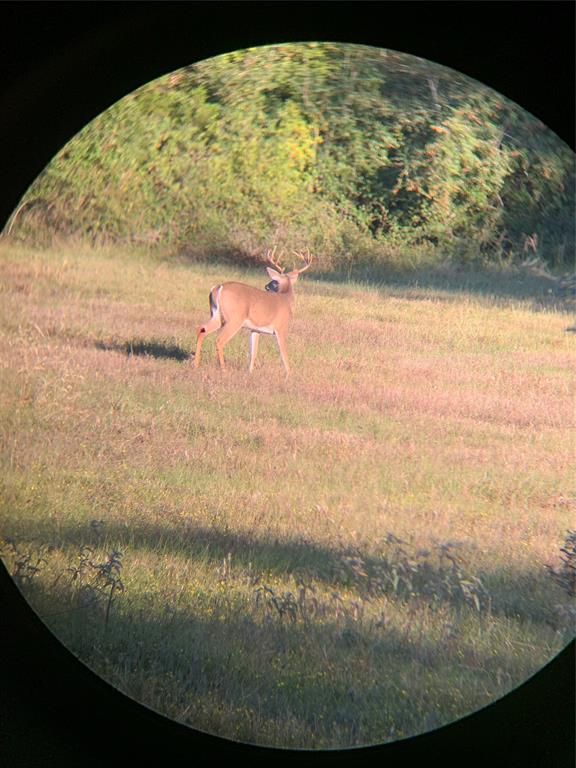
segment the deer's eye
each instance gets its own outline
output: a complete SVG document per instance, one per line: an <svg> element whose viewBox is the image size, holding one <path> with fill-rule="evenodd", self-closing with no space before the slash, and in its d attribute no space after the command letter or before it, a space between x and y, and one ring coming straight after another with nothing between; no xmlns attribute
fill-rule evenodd
<svg viewBox="0 0 576 768"><path fill-rule="evenodd" d="M272 281L268 283L265 287L266 291L278 292L279 288L279 282L276 280L272 280Z"/></svg>

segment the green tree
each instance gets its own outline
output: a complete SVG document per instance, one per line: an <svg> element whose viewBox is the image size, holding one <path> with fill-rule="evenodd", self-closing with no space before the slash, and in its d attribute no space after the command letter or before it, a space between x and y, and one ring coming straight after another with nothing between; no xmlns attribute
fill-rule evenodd
<svg viewBox="0 0 576 768"><path fill-rule="evenodd" d="M27 192L14 232L23 238L48 239L55 233L80 235L93 241L114 240L155 243L205 255L256 256L273 242L290 247L311 246L331 264L385 256L388 244L413 250L422 242L438 249L438 257L465 252L498 259L504 251L522 255L525 242L538 243L539 254L557 263L568 260L574 247L574 154L536 119L496 93L462 75L406 54L353 45L306 43L251 48L204 61L154 81L126 97L91 123L60 152Z"/></svg>

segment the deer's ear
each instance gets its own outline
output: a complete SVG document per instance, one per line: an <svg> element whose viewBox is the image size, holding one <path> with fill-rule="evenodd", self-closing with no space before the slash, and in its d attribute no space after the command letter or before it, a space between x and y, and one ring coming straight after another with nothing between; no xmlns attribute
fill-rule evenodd
<svg viewBox="0 0 576 768"><path fill-rule="evenodd" d="M269 276L273 279L277 280L281 277L281 273L280 273L272 268L268 267L266 267Z"/></svg>
<svg viewBox="0 0 576 768"><path fill-rule="evenodd" d="M287 274L289 278L291 283L295 283L298 279L299 273L298 271L294 271Z"/></svg>

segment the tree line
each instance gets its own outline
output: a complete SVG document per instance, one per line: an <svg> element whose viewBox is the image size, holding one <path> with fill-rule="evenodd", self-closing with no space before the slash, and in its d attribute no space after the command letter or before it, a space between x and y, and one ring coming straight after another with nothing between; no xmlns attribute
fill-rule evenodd
<svg viewBox="0 0 576 768"><path fill-rule="evenodd" d="M328 266L407 258L409 253L426 252L431 259L478 259L491 262L537 254L552 265L566 264L574 257L574 153L538 119L487 87L456 72L407 54L356 45L305 43L247 49L206 60L157 79L119 101L95 119L61 150L28 190L9 226L13 236L40 245L57 237L78 236L94 243L138 243L183 250L196 257L255 258L273 243L292 248L309 247Z"/></svg>

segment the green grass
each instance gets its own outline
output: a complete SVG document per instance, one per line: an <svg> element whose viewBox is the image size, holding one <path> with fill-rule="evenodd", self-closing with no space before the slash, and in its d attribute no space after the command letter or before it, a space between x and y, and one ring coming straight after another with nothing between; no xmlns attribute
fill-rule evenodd
<svg viewBox="0 0 576 768"><path fill-rule="evenodd" d="M529 677L563 647L573 630L557 607L571 604L543 566L557 564L565 531L574 525L573 460L574 362L567 311L522 273L421 273L416 281L353 283L306 275L299 285L289 344L293 374L287 382L273 341L263 338L256 371L247 374L247 338L240 333L225 350L230 369L223 375L216 367L212 336L207 340L201 369L192 366L196 326L208 317L208 289L223 278L264 285L265 272L173 261L140 253L71 249L37 253L5 244L1 249L0 424L2 474L0 535L15 542L3 555L30 602L62 641L90 666L129 695L170 717L221 736L284 747L334 748L394 740L437 727L486 705ZM104 569L114 550L121 551L121 572ZM73 574L85 545L91 547L90 564ZM124 589L110 592L119 577Z"/></svg>

